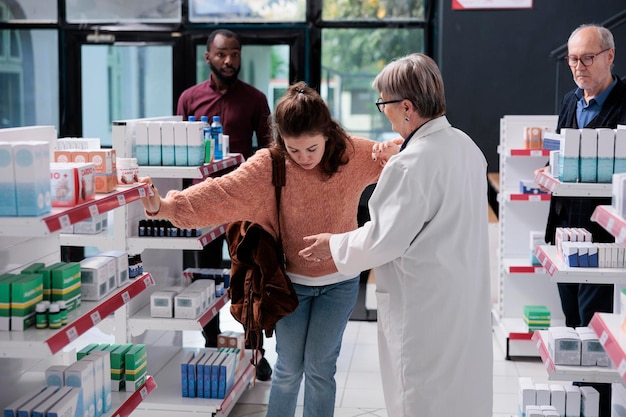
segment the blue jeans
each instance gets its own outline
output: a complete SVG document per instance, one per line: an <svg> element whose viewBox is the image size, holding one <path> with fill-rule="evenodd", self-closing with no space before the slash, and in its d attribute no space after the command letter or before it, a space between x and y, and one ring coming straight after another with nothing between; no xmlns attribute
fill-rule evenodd
<svg viewBox="0 0 626 417"><path fill-rule="evenodd" d="M332 417L334 413L336 389L335 375L336 371L336 362L340 352L343 333L356 302L359 288L359 277L331 285L317 287L293 284L299 299L299 305L295 312L277 322L276 329L276 343L277 359L272 380L267 417L287 417L294 416L302 377L306 374L304 389L304 410L303 417Z"/></svg>

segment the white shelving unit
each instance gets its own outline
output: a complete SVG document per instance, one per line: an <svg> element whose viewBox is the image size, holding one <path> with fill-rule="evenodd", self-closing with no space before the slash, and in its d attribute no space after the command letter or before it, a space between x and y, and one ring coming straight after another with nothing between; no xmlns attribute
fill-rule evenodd
<svg viewBox="0 0 626 417"><path fill-rule="evenodd" d="M148 363L148 373L152 374L159 388L141 403L133 413L133 417L148 417L171 416L176 413L187 412L200 416L227 415L252 379L254 369L248 360L250 354L243 360L234 386L225 399L182 398L180 386L180 358L189 348L182 345L182 338L174 337L176 343L167 342L165 347L160 343L142 340L147 345ZM139 205L125 210L125 218L119 220L125 227L124 239L125 247L129 254L141 254L145 271L150 271L156 281L154 290L170 285L179 283L182 276L182 250L199 250L225 232L226 224L205 228L200 236L191 238L155 237L140 237L137 232L139 220L145 218L143 207ZM229 301L227 294L220 297L197 319L167 319L150 317L149 306L149 293L138 297L115 317L116 338L124 338L129 341L145 339L150 340L153 334L177 334L184 330L200 331ZM183 189L183 179L201 180L241 164L245 160L241 154L231 154L222 160L196 167L173 167L139 166L139 176L150 176L162 196L172 189ZM134 120L113 123L113 145L118 157L131 157L133 152Z"/></svg>
<svg viewBox="0 0 626 417"><path fill-rule="evenodd" d="M493 308L494 327L506 351L507 359L516 356L538 356L537 350L523 321L523 305L545 305L551 310L553 319L560 320L562 316L557 287L545 278L544 268L531 264L530 231L545 231L550 199L550 194L521 194L520 189L520 180L533 179L535 170L547 164L549 157L549 152L545 150L534 150L524 149L524 128L534 126L549 129L556 128L557 116L524 116L506 115L500 121L500 144L498 149L500 157L500 191L498 195L499 209L499 233L498 260L499 276L497 292L498 298Z"/></svg>
<svg viewBox="0 0 626 417"><path fill-rule="evenodd" d="M69 346L109 316L123 308L155 283L150 274L143 274L98 302L82 302L81 307L69 313L69 324L58 330L28 328L24 331L0 331L0 371L7 382L0 391L0 405L7 405L30 390L34 391L45 384L45 369L52 364L69 364L75 360L75 353ZM101 213L124 211L128 204L146 195L147 186L143 185L120 187L114 192L104 195L99 195L96 199L74 207L62 209L53 209L49 214L35 217L0 217L0 258L5 261L0 273L19 273L24 267L36 262L52 263L60 261L61 229ZM134 393L117 393L113 397L113 409L104 416L128 416L156 387L154 379L149 375L145 383ZM29 140L47 140L52 150L57 137L54 127L46 126L0 129L0 140L6 141Z"/></svg>

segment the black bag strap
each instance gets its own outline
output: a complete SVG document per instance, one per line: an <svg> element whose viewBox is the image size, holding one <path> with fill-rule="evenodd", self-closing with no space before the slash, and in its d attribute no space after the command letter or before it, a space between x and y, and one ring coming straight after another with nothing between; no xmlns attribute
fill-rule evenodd
<svg viewBox="0 0 626 417"><path fill-rule="evenodd" d="M280 223L280 212L281 192L282 188L286 183L286 174L285 159L281 152L277 149L271 148L269 149L272 160L272 182L275 188L275 194L277 207L278 227L278 231L277 242L279 250L279 261L281 265L284 269L286 266L286 258L283 251Z"/></svg>

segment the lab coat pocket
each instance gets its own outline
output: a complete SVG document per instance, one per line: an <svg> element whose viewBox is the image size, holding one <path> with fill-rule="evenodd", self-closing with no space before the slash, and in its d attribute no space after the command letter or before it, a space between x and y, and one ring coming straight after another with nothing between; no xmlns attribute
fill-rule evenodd
<svg viewBox="0 0 626 417"><path fill-rule="evenodd" d="M388 341L389 336L391 333L390 306L390 293L376 291L377 306L378 316L378 320L381 325L382 330L385 337Z"/></svg>

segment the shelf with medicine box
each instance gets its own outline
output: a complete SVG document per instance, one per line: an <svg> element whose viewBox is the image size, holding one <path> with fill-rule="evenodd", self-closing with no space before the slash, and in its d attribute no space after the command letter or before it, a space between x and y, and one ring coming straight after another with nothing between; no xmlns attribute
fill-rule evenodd
<svg viewBox="0 0 626 417"><path fill-rule="evenodd" d="M556 247L551 245L540 245L535 250L535 255L545 269L552 282L565 283L580 283L603 284L626 284L626 269L622 268L603 268L573 267L567 266L557 255Z"/></svg>
<svg viewBox="0 0 626 417"><path fill-rule="evenodd" d="M547 172L540 172L535 177L535 182L551 191L552 195L564 197L611 197L612 191L612 183L584 183L562 182L555 178Z"/></svg>
<svg viewBox="0 0 626 417"><path fill-rule="evenodd" d="M592 215L591 219L599 224L616 238L616 243L626 244L626 220L617 213L612 206L597 206Z"/></svg>
<svg viewBox="0 0 626 417"><path fill-rule="evenodd" d="M132 186L118 187L117 191L109 194L97 194L95 200L85 202L73 207L61 208L53 208L51 213L37 217L0 217L0 236L29 236L33 237L42 236L57 232L63 228L123 206L131 202L146 196L149 186L145 184L136 184Z"/></svg>
<svg viewBox="0 0 626 417"><path fill-rule="evenodd" d="M543 276L544 271L542 265L533 264L532 248L537 236L545 230L549 207L550 194L541 193L534 181L534 171L545 166L549 159L550 151L542 149L529 149L525 136L529 128L536 127L543 130L556 128L557 116L549 115L507 115L500 118L499 171L500 184L498 196L499 218L497 299L492 308L494 327L497 331L497 339L505 350L507 359L518 356L538 356L538 352L530 339L532 335L522 320L524 305L544 305L550 309L555 320L560 320L560 303L557 287Z"/></svg>
<svg viewBox="0 0 626 417"><path fill-rule="evenodd" d="M202 179L206 178L213 174L224 170L228 168L237 166L244 162L244 158L242 154L232 153L222 159L196 167L168 166L139 166L139 176L149 176L153 178L175 178Z"/></svg>
<svg viewBox="0 0 626 417"><path fill-rule="evenodd" d="M196 330L201 331L204 326L209 323L230 300L226 291L224 294L217 297L213 303L198 317L193 319L177 318L155 318L151 316L151 306L147 305L133 315L128 319L129 323L129 329L134 336L141 334L146 330L171 330L175 331L182 330Z"/></svg>
<svg viewBox="0 0 626 417"><path fill-rule="evenodd" d="M596 366L575 366L555 365L554 360L548 347L548 331L537 330L533 333L532 340L535 344L548 374L548 380L569 381L575 381L597 383L621 383L622 379L616 369L612 368Z"/></svg>
<svg viewBox="0 0 626 417"><path fill-rule="evenodd" d="M624 323L625 315L606 313L600 313L596 312L590 322L589 327L593 329L597 336L599 341L610 358L613 365L622 379L622 383L626 382L626 335Z"/></svg>
<svg viewBox="0 0 626 417"><path fill-rule="evenodd" d="M132 280L128 284L118 288L111 294L99 301L83 301L79 307L68 314L68 324L57 330L53 329L40 329L30 328L23 331L0 331L0 357L23 358L44 358L55 354L97 325L104 319L129 302L147 289L156 283L150 274L145 274Z"/></svg>
<svg viewBox="0 0 626 417"><path fill-rule="evenodd" d="M224 234L227 224L224 224L216 226L210 227L202 230L200 236L190 237L146 237L132 236L127 238L127 242L128 252L134 254L143 252L146 249L168 249L191 250L199 250L203 248L218 237Z"/></svg>
<svg viewBox="0 0 626 417"><path fill-rule="evenodd" d="M190 352L198 353L201 349L195 348L163 348L163 346L153 346L147 345L147 354L150 360L147 365L149 374L159 381L157 390L137 406L132 415L136 417L167 417L184 413L192 413L199 416L225 416L230 413L241 395L248 387L254 375L255 370L249 359L252 355L251 351L246 351L243 357L239 360L235 375L233 386L223 399L213 398L193 398L183 397L181 391L181 363L184 356ZM257 360L262 355L257 351Z"/></svg>

